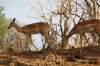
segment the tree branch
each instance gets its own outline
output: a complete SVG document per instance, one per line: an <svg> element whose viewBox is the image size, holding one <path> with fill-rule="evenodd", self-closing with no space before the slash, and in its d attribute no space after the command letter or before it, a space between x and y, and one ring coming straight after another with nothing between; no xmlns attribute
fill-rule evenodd
<svg viewBox="0 0 100 66"><path fill-rule="evenodd" d="M76 14L71 14L74 15L75 15L84 21L85 21L83 18Z"/></svg>
<svg viewBox="0 0 100 66"><path fill-rule="evenodd" d="M73 2L79 5L82 9L87 11L88 12L93 16L93 14L88 10L82 7L79 3L75 2Z"/></svg>

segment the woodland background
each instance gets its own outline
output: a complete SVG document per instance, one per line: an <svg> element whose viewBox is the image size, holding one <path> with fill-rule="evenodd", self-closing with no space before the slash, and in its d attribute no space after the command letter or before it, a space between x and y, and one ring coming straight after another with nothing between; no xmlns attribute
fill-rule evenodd
<svg viewBox="0 0 100 66"><path fill-rule="evenodd" d="M45 42L45 40L44 38L40 33L41 37L42 41L41 39L42 46L37 49L41 50L39 51L34 50L34 48L29 42L28 44L32 51L25 51L26 47L25 43L26 39L25 40L25 35L17 31L15 28L7 29L8 25L10 24L13 19L14 18L7 18L5 13L2 11L6 10L4 6L0 6L0 65L5 66L67 66L100 66L100 45L98 42L98 37L95 33L96 40L95 41L94 47L90 45L93 45L92 35L91 33L87 33L85 34L88 40L89 44L87 44L85 39L83 37L82 40L82 44L83 48L81 48L81 44L79 44L80 39L79 35L71 36L66 45L64 43L66 38L64 37L67 35L68 35L70 30L79 22L91 19L100 19L100 7L99 0L47 0L49 7L49 8L39 0L26 0L26 2L23 2L23 6L26 7L27 7L32 11L31 14L34 12L38 14L39 15L36 15L30 16L28 13L27 17L31 19L37 19L40 21L48 22L48 23L52 29L49 34L51 38L51 42L50 47L52 50L41 51ZM19 26L24 26L25 24L20 22L18 19L16 22ZM61 45L62 45L66 46L63 48L66 50L61 50ZM33 37L33 43L36 45L34 42L35 41L35 37ZM73 47L73 46L75 46L74 50ZM36 47L38 47L37 45Z"/></svg>

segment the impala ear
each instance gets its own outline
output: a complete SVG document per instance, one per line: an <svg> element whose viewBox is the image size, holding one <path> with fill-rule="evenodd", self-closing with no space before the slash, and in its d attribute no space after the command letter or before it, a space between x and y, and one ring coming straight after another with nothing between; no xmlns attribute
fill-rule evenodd
<svg viewBox="0 0 100 66"><path fill-rule="evenodd" d="M13 20L15 23L16 18L14 18Z"/></svg>

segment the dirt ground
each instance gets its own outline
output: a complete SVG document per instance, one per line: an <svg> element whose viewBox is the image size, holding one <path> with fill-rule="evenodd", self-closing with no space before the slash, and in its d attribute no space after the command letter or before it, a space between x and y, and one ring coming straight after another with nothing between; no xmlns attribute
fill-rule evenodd
<svg viewBox="0 0 100 66"><path fill-rule="evenodd" d="M30 51L19 52L18 54L18 52L14 52L13 50L10 51L6 54L0 54L0 66L100 66L100 45L99 47L97 46L93 47L95 48L89 47L81 48L69 49L65 50L49 51L48 50L36 52Z"/></svg>

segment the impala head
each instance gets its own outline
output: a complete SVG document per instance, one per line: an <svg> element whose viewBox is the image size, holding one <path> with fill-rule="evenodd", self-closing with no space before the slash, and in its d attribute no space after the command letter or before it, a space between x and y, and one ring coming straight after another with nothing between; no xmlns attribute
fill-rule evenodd
<svg viewBox="0 0 100 66"><path fill-rule="evenodd" d="M10 24L7 28L9 29L13 27L14 24L16 19L14 18Z"/></svg>

